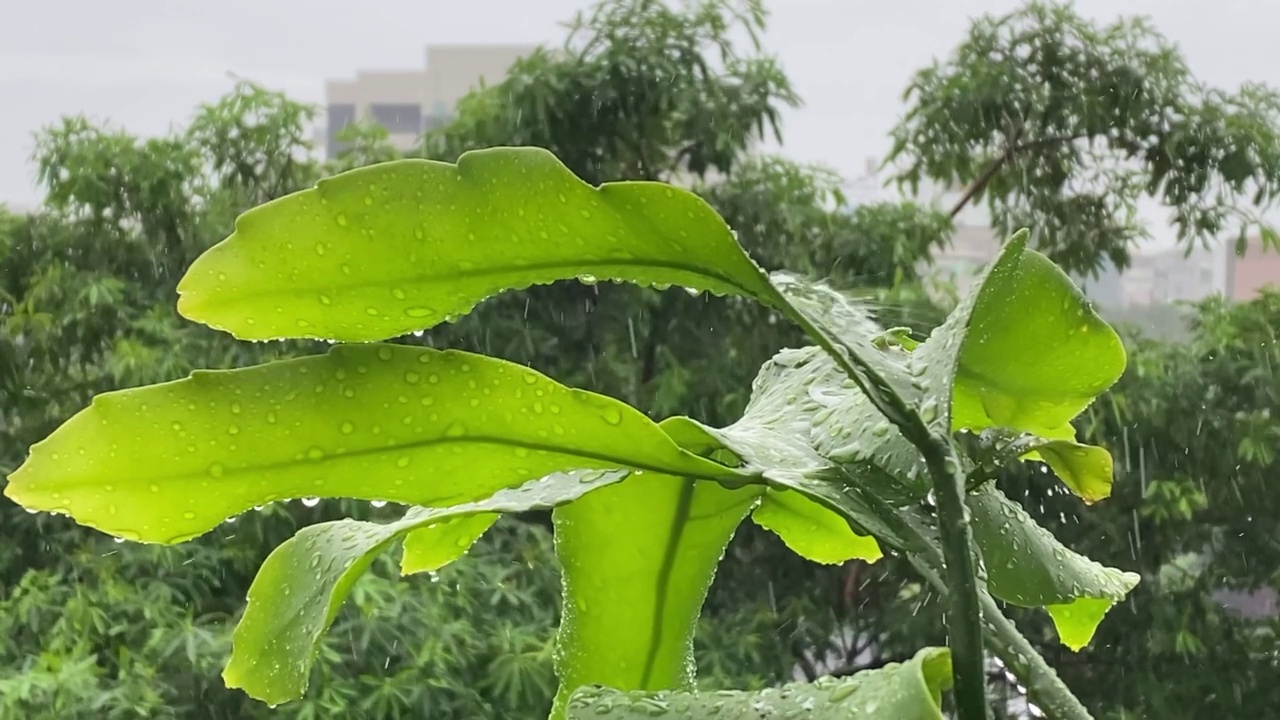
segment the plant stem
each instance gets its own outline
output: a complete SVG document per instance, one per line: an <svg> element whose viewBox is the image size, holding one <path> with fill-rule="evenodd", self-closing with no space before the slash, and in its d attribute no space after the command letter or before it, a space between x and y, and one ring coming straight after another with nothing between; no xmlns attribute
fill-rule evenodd
<svg viewBox="0 0 1280 720"><path fill-rule="evenodd" d="M984 589L979 589L978 597L986 632L986 640L992 650L1027 688L1029 698L1051 720L1095 720L1092 716L1030 642L1021 633L1013 622L1006 617L990 594ZM909 559L925 579L940 592L948 594L948 588L929 560L921 555L913 555Z"/></svg>
<svg viewBox="0 0 1280 720"><path fill-rule="evenodd" d="M1090 714L1038 652L1005 615L985 588L978 588L977 599L986 631L985 637L990 648L1027 687L1029 696L1050 720L1094 720ZM941 576L939 569L945 567L943 553L920 526L875 495L851 484L850 491L896 535L908 541L909 545L898 547L926 581L944 596L950 596L951 589Z"/></svg>
<svg viewBox="0 0 1280 720"><path fill-rule="evenodd" d="M1019 631L1012 621L1006 617L988 592L982 589L979 593L979 600L987 630L987 638L993 650L1026 686L1030 698L1048 717L1057 720L1094 720L1089 712L1070 690L1053 669Z"/></svg>
<svg viewBox="0 0 1280 720"><path fill-rule="evenodd" d="M973 544L964 501L965 488L964 477L949 438L931 430L920 414L900 396L879 369L849 346L782 298L791 309L791 318L825 350L880 412L921 452L932 480L938 510L945 568L949 589L948 640L952 653L953 678L959 720L989 720L989 709L986 696L985 657L983 650L981 617L978 603L976 573L971 549Z"/></svg>
<svg viewBox="0 0 1280 720"><path fill-rule="evenodd" d="M933 483L948 590L947 618L949 643L951 648L957 707L960 720L988 720L989 708L986 696L986 660L983 648L982 620L972 548L973 544L967 511L964 504L965 482L949 443L936 442L922 449Z"/></svg>

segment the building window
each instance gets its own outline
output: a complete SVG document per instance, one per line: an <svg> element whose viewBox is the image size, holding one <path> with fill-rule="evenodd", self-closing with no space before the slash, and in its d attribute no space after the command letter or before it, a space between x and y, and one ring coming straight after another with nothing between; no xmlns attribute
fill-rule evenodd
<svg viewBox="0 0 1280 720"><path fill-rule="evenodd" d="M412 133L416 135L422 131L422 107L416 104L403 104L375 103L370 105L370 113L373 121L385 128L389 133L396 134Z"/></svg>
<svg viewBox="0 0 1280 720"><path fill-rule="evenodd" d="M424 120L423 131L428 132L434 130L447 124L454 119L452 115L448 114L433 114L427 116Z"/></svg>
<svg viewBox="0 0 1280 720"><path fill-rule="evenodd" d="M343 129L356 121L356 109L354 104L330 104L327 109L327 155L329 159L335 158L343 149L337 137Z"/></svg>

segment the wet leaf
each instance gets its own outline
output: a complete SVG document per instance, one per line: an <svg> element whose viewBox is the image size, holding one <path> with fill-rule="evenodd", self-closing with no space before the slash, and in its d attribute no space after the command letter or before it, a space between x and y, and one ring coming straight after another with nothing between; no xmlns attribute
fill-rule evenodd
<svg viewBox="0 0 1280 720"><path fill-rule="evenodd" d="M478 537L466 520L483 518L488 526L498 514L556 507L624 479L628 473L618 471L583 471L553 475L499 492L479 502L437 509L414 508L401 521L385 524L345 520L308 526L277 547L265 560L249 590L247 608L234 633L232 656L222 676L229 688L241 688L252 697L273 704L297 700L305 691L319 643L351 590L378 555L403 537L418 535L419 559L429 552L436 569L462 556ZM418 533L428 533L435 548L426 548L427 536Z"/></svg>
<svg viewBox="0 0 1280 720"><path fill-rule="evenodd" d="M228 517L275 500L312 496L381 500L433 507L479 500L499 490L561 470L627 468L743 481L742 474L679 449L649 418L617 400L563 386L528 368L484 356L395 345L340 346L323 355L228 371L198 372L181 381L105 394L32 449L30 457L10 478L4 493L28 509L67 513L81 523L124 538L174 544L207 532Z"/></svg>
<svg viewBox="0 0 1280 720"><path fill-rule="evenodd" d="M710 692L622 692L610 688L590 687L578 690L569 702L568 720L638 720L642 718L715 718L719 720L757 720L761 718L804 718L808 720L942 720L941 694L951 683L950 657L947 649L929 649L919 651L912 660L901 664L891 663L880 669L862 671L846 678L823 678L811 683L795 683L753 692L730 691Z"/></svg>
<svg viewBox="0 0 1280 720"><path fill-rule="evenodd" d="M765 495L761 503L752 514L752 520L779 536L791 550L811 561L827 564L837 564L856 559L874 562L883 556L875 538L855 533L844 518L826 507L794 490L771 489Z"/></svg>
<svg viewBox="0 0 1280 720"><path fill-rule="evenodd" d="M758 485L732 490L715 483L646 472L557 509L554 514L557 554L562 564L563 604L557 647L556 666L561 685L552 717L560 717L569 694L579 686L599 684L629 690L690 689L694 683L693 640L699 614L720 559L736 529L764 490Z"/></svg>
<svg viewBox="0 0 1280 720"><path fill-rule="evenodd" d="M576 177L546 150L528 147L484 149L463 154L457 164L407 159L358 169L321 181L316 187L267 203L240 216L234 234L196 260L179 285L179 311L186 317L247 339L295 337L353 341L382 340L429 327L468 313L481 300L504 291L576 277L587 282L618 280L650 285L679 285L720 294L746 295L774 305L779 297L757 266L743 252L723 220L697 195L659 182L617 182L594 188Z"/></svg>
<svg viewBox="0 0 1280 720"><path fill-rule="evenodd" d="M989 427L1005 427L1033 433L1048 439L1076 439L1070 421L1120 378L1127 360L1119 336L1095 311L1067 275L1044 256L1025 247L1026 231L1012 238L960 309L911 356L922 363L930 375L946 364L938 358L952 352L958 332L962 346L955 367L955 387L950 414L952 428L978 430ZM969 317L962 324L967 307Z"/></svg>
<svg viewBox="0 0 1280 720"><path fill-rule="evenodd" d="M1112 457L1106 449L1066 440L1047 439L1028 433L1013 433L1003 430L989 429L980 434L980 444L994 466L1021 460L1038 460L1046 463L1068 488L1088 504L1110 497L1114 470Z"/></svg>
<svg viewBox="0 0 1280 720"><path fill-rule="evenodd" d="M1113 604L1123 599L1139 582L1139 575L1106 567L1066 548L1051 533L1040 526L1018 505L989 484L968 495L974 538L981 552L992 594L1006 602L1029 607L1045 607L1052 617L1061 641L1074 651L1087 645L1105 614Z"/></svg>

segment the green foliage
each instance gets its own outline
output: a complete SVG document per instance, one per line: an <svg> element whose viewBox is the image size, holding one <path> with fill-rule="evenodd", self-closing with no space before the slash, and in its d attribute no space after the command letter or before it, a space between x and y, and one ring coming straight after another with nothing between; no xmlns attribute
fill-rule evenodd
<svg viewBox="0 0 1280 720"><path fill-rule="evenodd" d="M714 483L697 483L693 479L647 473L560 507L555 514L556 546L563 570L564 603L558 640L557 673L561 681L554 716L577 686L598 685L637 690L694 689L693 637L700 611L717 566L734 531L759 498L759 486L731 490Z"/></svg>
<svg viewBox="0 0 1280 720"><path fill-rule="evenodd" d="M503 290L579 277L587 282L616 280L772 298L760 271L736 246L725 223L696 195L656 183L613 183L594 188L576 179L546 151L527 149L516 151L477 151L464 154L455 165L429 161L402 161L362 169L243 215L233 236L197 261L179 285L181 314L246 339L297 337L350 341L382 340L432 326L467 313L480 301ZM315 240L308 253L294 252L298 234Z"/></svg>
<svg viewBox="0 0 1280 720"><path fill-rule="evenodd" d="M619 402L557 385L534 371L475 355L377 345L340 347L321 357L284 361L103 396L42 443L10 480L5 493L34 509L55 510L125 538L174 542L190 538L259 503L311 494L399 501L441 510L479 500L543 475L589 469L631 470L626 481L569 503L555 514L566 601L557 654L562 691L552 717L561 717L569 694L582 685L605 684L625 690L693 689L692 635L716 565L736 526L765 491L803 494L812 502L786 509L830 528L834 511L861 535L873 535L930 566L945 554L954 626L979 622L972 568L955 564L971 555L968 520L947 512L947 482L955 478L953 508L959 511L966 482L952 442L952 396L982 398L978 404L1014 430L1056 430L1108 384L1108 357L1122 351L1065 276L1025 249L1026 233L1017 236L943 326L917 347L898 334L860 335L872 325L832 291L765 276L741 253L724 248L698 262L658 262L671 234L689 233L691 247L722 247L728 233L719 221L674 225L680 202L691 208L695 198L651 183L625 183L570 195L543 181L542 187L559 194L562 216L599 217L605 233L631 239L629 255L648 269L641 276L617 275L648 284L686 282L692 266L732 291L772 304L803 327L826 352L822 364L767 369L769 380L756 382L759 433L700 431L689 420L673 419L669 433ZM422 523L416 510L399 526L354 525L304 530L274 563L268 561L249 595L260 610L246 614L227 679L272 703L301 695L318 635L375 553ZM1059 594L1038 597L1010 585L1034 583L1064 551L1042 530L1044 552L1028 554L1029 569L1007 564L1012 582L991 576L992 591L1049 606L1070 645L1089 635L1105 609L1080 608L1081 597L1120 598L1137 579L1095 591L1073 578L1059 583ZM436 208L482 217L530 175L524 160L546 162L547 154L518 148L485 152L483 170L433 166L488 181ZM912 489L922 464L940 495L940 547L873 489L844 487L831 470L853 477L868 469ZM991 381L1028 326L1056 353L1050 360L1096 368L1057 396L1042 355L997 386ZM460 310L495 288L467 296L471 275L454 272L401 293L409 304L461 296ZM294 224L310 222L308 213L292 212L289 221L242 220L237 227L264 233L252 248L281 248L286 263ZM425 215L433 235L424 252L442 258L453 246L477 252L471 223L437 222ZM528 263L559 279L597 269L590 253L575 267L550 243L530 247ZM239 276L246 262L234 252L235 236L196 264L199 278ZM336 199L367 190L372 169L347 172L325 182ZM735 469L679 448L677 441L705 453L724 437L745 468ZM952 630L952 649L981 664L980 637ZM1032 525L1027 517L1009 514L998 533L984 536L994 562L1008 528ZM986 714L981 674L978 689L960 687L962 713ZM997 310L1017 302L1040 313L1014 323ZM531 281L519 271L490 276L497 286L524 287ZM599 196L637 199L622 213L604 213ZM402 227L414 208L372 219L376 227ZM248 321L261 294L249 283L229 291L247 297ZM813 532L802 523L772 523L783 536ZM830 436L854 442L833 453L818 450ZM273 326L311 337L313 325L285 322ZM526 507L498 504L519 511L547 505L533 492ZM396 248L405 235L371 234ZM957 683L973 682L973 670L956 668ZM293 554L313 555L314 577ZM767 507L782 507L788 495L766 496ZM383 429L404 411L404 429ZM459 547L446 531L431 538ZM849 532L841 529L830 542L847 543ZM284 209L306 193L268 206ZM392 193L419 192L403 181ZM218 307L218 281L206 306ZM256 265L281 267L264 254ZM445 319L452 307L422 322ZM377 327L356 339L379 338ZM472 505L450 514L475 515ZM546 176L564 174L553 162ZM193 480L208 494L192 494Z"/></svg>
<svg viewBox="0 0 1280 720"><path fill-rule="evenodd" d="M1280 94L1263 86L1247 85L1233 93L1204 86L1190 71L1177 47L1142 19L1124 18L1103 26L1080 17L1071 5L1036 1L1005 15L979 18L951 57L917 73L907 91L908 111L894 132L892 159L901 162L899 181L913 187L925 179L969 189L956 211L971 199L985 199L995 228L1008 232L1027 226L1035 228L1037 246L1072 273L1100 270L1104 257L1120 269L1127 267L1134 242L1147 235L1136 214L1138 200L1148 196L1171 208L1179 239L1189 246L1238 230L1241 244L1250 228L1262 226L1266 237L1273 237L1261 214L1280 195Z"/></svg>
<svg viewBox="0 0 1280 720"><path fill-rule="evenodd" d="M783 717L803 717L818 720L868 720L885 717L906 720L942 720L939 695L950 683L949 658L946 649L924 649L906 664L894 664L841 680L829 678L810 684L794 684L753 693L725 692L708 695L675 692L645 693L593 688L580 688L569 701L568 720L589 720L618 717L622 720L661 717L688 718L715 717L730 720L744 720L761 717L762 712Z"/></svg>
<svg viewBox="0 0 1280 720"><path fill-rule="evenodd" d="M301 526L349 515L387 521L399 514L358 503L274 504L187 544L164 550L109 541L57 517L27 514L0 500L7 553L0 563L0 716L28 717L539 717L556 689L551 660L557 591L551 542L542 528L507 519L492 527L464 558L431 575L396 581L390 560L376 560L321 643L308 695L272 711L222 687L216 672L229 653L230 628L263 554ZM1083 655L1056 651L1048 617L1019 613L1020 623L1089 706L1105 717L1266 716L1274 706L1275 621L1225 615L1209 594L1220 588L1274 587L1273 495L1277 303L1204 306L1193 339L1179 346L1137 341L1125 380L1077 423L1081 438L1117 451L1115 497L1085 513L1032 463L1011 463L1005 445L1041 456L1069 486L1073 473L1096 483L1080 495L1095 500L1110 491L1108 453L1082 445L1100 462L1071 464L1077 445L998 431L956 438L1010 497L1073 549L1106 563L1139 571L1144 579ZM52 200L33 216L0 215L0 473L16 469L26 450L102 391L178 378L198 366L235 367L316 350L312 343L241 344L179 321L171 306L177 276L250 205L311 184L318 174L295 118L307 108L248 85L199 115L239 129L178 132L153 143L95 124L41 135L37 163ZM646 17L660 18L674 33L729 3L680 6L672 15L612 12L629 29L612 40L608 23L585 26L563 51L542 53L511 80L475 94L456 123L427 139L426 154L449 160L476 146L532 144L550 147L589 183L636 177L686 182L715 208L760 265L824 277L869 305L861 309L885 326L908 325L922 338L942 317L916 298L912 270L950 225L942 215L906 205L847 207L836 178L823 170L745 153L741 126L773 130L766 110L794 101L787 83L736 85L715 60L717 40L704 43L706 74L673 68L663 45L673 32L646 32ZM531 365L561 380L621 398L657 417L684 414L721 426L741 416L752 371L800 334L754 304L621 286L562 284L513 292L484 302L468 317L400 342L464 348ZM879 563L808 567L768 533L744 523L725 553L694 640L702 687L768 687L800 671L808 678L875 665L942 641L941 594L905 575L906 561L893 552ZM827 495L821 503L773 486L753 513L799 551L817 559L855 558L872 538L854 533L831 505L877 518L836 485L816 478L791 478ZM444 562L455 538L482 534L492 518L481 515L407 536L424 570ZM378 128L362 127L327 173L399 158ZM704 147L720 146L725 165L700 180L683 159L685 117ZM584 98L642 98L650 112L642 126L616 114L583 113ZM235 173L245 147L218 146L245 133L273 145L251 154L260 177ZM1053 183L1018 171L1006 178L1052 199ZM1195 201L1231 222L1236 202L1209 194ZM1080 244L1085 266L1099 263L1109 244ZM1226 123L1197 138L1237 137L1246 125ZM1041 248L1070 266L1076 260L1042 242L1047 220L1036 222ZM1205 146L1189 162L1209 162L1233 146ZM912 343L867 329L882 349ZM1061 219L1062 238L1086 232L1070 216ZM681 446L699 455L709 452L663 424ZM1262 138L1275 123L1258 114L1250 130ZM797 503L803 509L781 525L775 511ZM730 47L732 54L764 67L773 61ZM753 102L735 104L737 89L759 93ZM1008 65L991 68L1001 82L1015 75ZM990 156L973 158L971 180ZM1000 213L1019 223L1011 202Z"/></svg>
<svg viewBox="0 0 1280 720"><path fill-rule="evenodd" d="M105 394L34 449L25 464L10 476L6 494L30 509L68 514L81 523L130 540L173 544L198 536L228 518L269 502L302 497L338 497L428 505L474 501L561 469L609 469L620 467L732 481L735 473L683 451L642 414L615 400L562 386L532 370L495 359L460 352L367 344L336 347L326 355L283 361L238 370L200 372L177 382Z"/></svg>
<svg viewBox="0 0 1280 720"><path fill-rule="evenodd" d="M503 81L467 97L459 104L457 120L427 139L426 155L453 160L469 149L501 145L527 145L547 148L586 182L595 185L618 179L670 179L679 174L731 173L743 160L743 150L770 132L779 136L779 109L800 103L776 60L759 53L758 38L765 28L765 12L761 0L696 0L674 4L656 0L601 2L569 23L570 36L561 50L540 49L515 63ZM743 54L732 40L741 32L749 38L751 54Z"/></svg>
<svg viewBox="0 0 1280 720"><path fill-rule="evenodd" d="M434 556L429 560L407 542L402 570L408 575L407 566L435 571L463 555L502 512L517 512L537 508L548 509L576 499L590 491L622 480L625 474L586 471L564 475L552 475L517 487L498 491L481 501L436 509L413 509L397 522L384 524L344 520L308 526L274 550L263 564L248 594L248 605L236 631L232 656L223 675L228 687L244 688L249 694L272 704L300 698L305 690L318 644L355 584L382 552L402 538L417 537L416 546L424 547ZM478 534L471 519L483 521Z"/></svg>

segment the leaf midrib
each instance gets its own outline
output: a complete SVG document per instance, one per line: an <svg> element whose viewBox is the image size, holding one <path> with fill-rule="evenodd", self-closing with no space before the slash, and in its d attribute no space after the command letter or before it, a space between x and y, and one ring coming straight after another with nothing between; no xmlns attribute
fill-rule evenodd
<svg viewBox="0 0 1280 720"><path fill-rule="evenodd" d="M253 283L259 290L236 293L232 302L222 303L224 307L269 297L291 297L302 290L314 292L374 288L399 284L420 285L463 279L471 280L504 275L574 267L575 272L547 281L536 281L530 284L546 284L560 280L566 280L590 273L590 268L602 266L640 267L683 271L717 280L736 289L748 297L755 297L759 291L746 287L732 276L708 269L704 266L671 261L660 261L621 258L585 261L579 260L561 260L512 266L466 269L456 268L449 271L418 273L402 278L384 278L334 284L291 286L291 291L277 291L278 283ZM179 287L178 295L190 298L192 290ZM612 280L603 276L600 280Z"/></svg>
<svg viewBox="0 0 1280 720"><path fill-rule="evenodd" d="M677 502L667 534L667 542L655 585L655 595L654 614L650 631L650 640L640 681L640 688L648 689L662 643L662 631L665 624L665 615L671 580L679 547L685 528L690 520L693 496L695 488L691 478L681 478L683 482Z"/></svg>
<svg viewBox="0 0 1280 720"><path fill-rule="evenodd" d="M690 476L690 467L663 467L626 460L604 453L598 453L587 450L571 450L562 446L483 435L456 437L438 437L390 446L371 447L330 455L314 460L286 460L241 467L226 467L218 480L222 481L229 477L278 469L296 465L321 466L335 461L381 454L389 454L450 443L475 444L488 444L546 452L595 460L616 465L619 470L638 470L676 476ZM205 471L141 477L132 474L132 482L140 484L159 481L176 482L198 477L206 479L210 475ZM724 466L724 473L692 476L704 480L744 480L752 476ZM80 487L100 484L95 478L61 483L58 488ZM706 461L707 466L716 466L710 461ZM693 458L697 456L679 450Z"/></svg>

